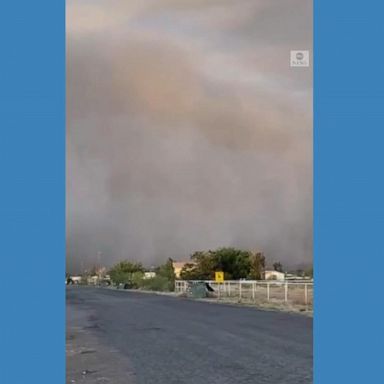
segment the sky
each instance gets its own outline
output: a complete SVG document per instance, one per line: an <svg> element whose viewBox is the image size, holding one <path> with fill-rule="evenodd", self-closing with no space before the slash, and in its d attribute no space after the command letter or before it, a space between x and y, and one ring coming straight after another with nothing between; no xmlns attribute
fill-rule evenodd
<svg viewBox="0 0 384 384"><path fill-rule="evenodd" d="M269 262L280 261L288 267L312 262L312 68L294 68L289 65L290 50L312 49L312 0L67 0L67 267L74 272L100 262L108 266L123 259L142 261L146 266L157 265L170 257L176 260L187 260L193 251L229 246L264 252Z"/></svg>

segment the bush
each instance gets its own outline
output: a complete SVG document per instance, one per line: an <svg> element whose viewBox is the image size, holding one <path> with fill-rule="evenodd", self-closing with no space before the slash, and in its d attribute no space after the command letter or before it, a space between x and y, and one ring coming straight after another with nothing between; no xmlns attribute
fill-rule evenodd
<svg viewBox="0 0 384 384"><path fill-rule="evenodd" d="M144 269L141 263L135 263L127 261L123 261L113 266L109 273L114 284L127 283L131 281L135 284L138 284L138 281L143 277Z"/></svg>
<svg viewBox="0 0 384 384"><path fill-rule="evenodd" d="M168 279L167 277L158 275L152 278L147 279L143 279L140 283L141 288L149 290L158 291L173 291L174 287L174 286L173 282Z"/></svg>
<svg viewBox="0 0 384 384"><path fill-rule="evenodd" d="M115 264L109 272L112 282L112 283L118 287L125 287L125 289L137 289L141 288L156 291L174 291L174 283L175 277L173 267L173 263L171 259L168 259L165 264L159 266L156 270L156 276L149 279L144 279L144 269L141 263L127 261L123 261Z"/></svg>
<svg viewBox="0 0 384 384"><path fill-rule="evenodd" d="M166 283L167 288L163 290L170 291L174 291L175 279L175 275L173 265L173 261L170 257L168 259L165 264L164 264L160 266L156 269L156 277L160 278L164 281L167 281L167 285Z"/></svg>

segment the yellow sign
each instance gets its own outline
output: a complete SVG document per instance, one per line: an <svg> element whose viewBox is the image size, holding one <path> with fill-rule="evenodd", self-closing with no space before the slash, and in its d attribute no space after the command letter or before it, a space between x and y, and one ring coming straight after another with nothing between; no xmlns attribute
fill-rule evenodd
<svg viewBox="0 0 384 384"><path fill-rule="evenodd" d="M220 271L216 271L215 274L215 281L218 282L223 282L224 280L224 272Z"/></svg>

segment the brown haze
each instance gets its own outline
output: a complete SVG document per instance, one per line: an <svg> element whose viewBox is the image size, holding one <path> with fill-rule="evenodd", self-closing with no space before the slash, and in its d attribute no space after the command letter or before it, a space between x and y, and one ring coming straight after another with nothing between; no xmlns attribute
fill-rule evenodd
<svg viewBox="0 0 384 384"><path fill-rule="evenodd" d="M312 261L312 72L310 68L289 68L290 49L312 49L312 0L149 0L145 1L95 0L67 0L67 261L71 271L99 261L108 265L122 259L135 259L150 265L164 261L168 257L185 260L192 251L227 246L264 250L269 261L279 260L289 266Z"/></svg>

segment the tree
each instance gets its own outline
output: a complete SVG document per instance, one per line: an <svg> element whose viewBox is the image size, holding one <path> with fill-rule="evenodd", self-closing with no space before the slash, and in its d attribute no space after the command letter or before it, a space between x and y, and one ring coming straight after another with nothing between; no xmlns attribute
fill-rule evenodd
<svg viewBox="0 0 384 384"><path fill-rule="evenodd" d="M265 258L264 254L260 252L256 252L251 255L250 260L250 267L249 278L255 280L261 280L263 277L263 273L265 269Z"/></svg>
<svg viewBox="0 0 384 384"><path fill-rule="evenodd" d="M191 258L196 264L197 269L199 276L200 274L199 279L209 280L213 278L215 269L216 269L215 262L213 258L213 253L210 249L209 251L199 251L192 254Z"/></svg>
<svg viewBox="0 0 384 384"><path fill-rule="evenodd" d="M194 262L184 266L179 277L186 280L213 280L215 271L223 271L226 279L236 279L245 278L250 274L251 266L251 258L252 254L250 252L230 247L226 247L211 251L199 251L192 254L190 259Z"/></svg>
<svg viewBox="0 0 384 384"><path fill-rule="evenodd" d="M279 262L275 262L273 265L274 270L278 272L283 272L283 267L281 263Z"/></svg>
<svg viewBox="0 0 384 384"><path fill-rule="evenodd" d="M196 264L192 263L188 263L184 265L180 272L180 278L183 280L201 280L201 276Z"/></svg>
<svg viewBox="0 0 384 384"><path fill-rule="evenodd" d="M213 252L212 255L216 271L224 271L224 276L228 279L236 279L245 278L249 275L250 271L251 264L250 259L251 254L250 252L230 247L226 248L220 248Z"/></svg>
<svg viewBox="0 0 384 384"><path fill-rule="evenodd" d="M183 279L194 280L209 280L213 279L215 268L215 262L212 256L212 251L197 251L192 254L190 258L193 263L185 265L181 272L181 276Z"/></svg>
<svg viewBox="0 0 384 384"><path fill-rule="evenodd" d="M144 272L144 269L141 263L136 263L128 261L122 261L113 266L109 273L111 279L115 284L126 283L130 282L138 279L140 275L142 276Z"/></svg>
<svg viewBox="0 0 384 384"><path fill-rule="evenodd" d="M168 283L168 288L169 292L174 290L175 280L175 275L173 265L173 260L169 257L165 264L162 265L157 268L156 273L159 277L165 279Z"/></svg>

